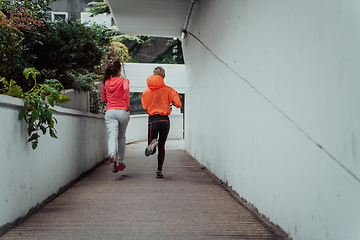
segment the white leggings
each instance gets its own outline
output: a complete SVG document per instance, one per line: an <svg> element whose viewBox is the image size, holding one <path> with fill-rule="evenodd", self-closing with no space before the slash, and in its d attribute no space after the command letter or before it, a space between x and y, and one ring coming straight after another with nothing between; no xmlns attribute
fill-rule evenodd
<svg viewBox="0 0 360 240"><path fill-rule="evenodd" d="M126 130L128 123L130 119L130 113L124 110L110 109L105 112L105 122L107 127L108 133L108 148L109 156L112 154L116 155L117 154L118 162L121 163L123 162L124 158L126 142ZM118 151L116 151L116 146L117 144Z"/></svg>

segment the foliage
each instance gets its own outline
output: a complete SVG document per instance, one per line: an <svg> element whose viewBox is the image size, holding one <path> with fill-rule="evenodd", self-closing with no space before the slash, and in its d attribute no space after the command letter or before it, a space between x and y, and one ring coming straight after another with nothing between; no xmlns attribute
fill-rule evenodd
<svg viewBox="0 0 360 240"><path fill-rule="evenodd" d="M110 38L108 34L107 28L97 25L87 26L77 21L60 21L62 22L48 23L44 24L40 29L42 36L37 43L32 46L32 51L31 53L37 56L33 63L40 71L46 70L46 77L59 79L62 84L67 88L73 88L73 79L69 74L70 71L81 73L88 71L93 72L96 66L100 65L102 59L106 50L106 46L111 42Z"/></svg>
<svg viewBox="0 0 360 240"><path fill-rule="evenodd" d="M57 0L36 0L38 1L24 0L17 1L9 0L0 0L0 4L1 10L7 17L11 19L11 13L13 13L13 17L21 17L23 22L23 20L25 20L27 24L28 23L33 21L27 17L29 17L35 20L45 19L44 18L45 14L51 9L47 6L51 3ZM25 13L26 17L24 15L18 14L20 12ZM26 8L26 12L22 11Z"/></svg>
<svg viewBox="0 0 360 240"><path fill-rule="evenodd" d="M94 87L94 83L99 82L102 76L103 75L93 72L89 72L85 74L78 74L75 79L73 89L77 91L82 91L87 92L92 91Z"/></svg>
<svg viewBox="0 0 360 240"><path fill-rule="evenodd" d="M21 87L17 85L15 81L11 80L9 82L4 78L1 79L4 89L0 89L0 93L20 98L24 101L24 106L19 115L19 120L24 119L28 124L28 136L29 134L28 142L30 142L33 149L37 148L40 136L38 131L40 131L45 135L48 129L51 137L57 138L56 131L54 127L56 120L52 115L54 109L50 108L49 103L53 108L55 104L65 103L71 100L58 92L64 89L60 82L54 79L48 79L42 84L38 84L36 81L36 77L40 75L40 72L32 68L27 68L22 72L27 80L31 76L35 83L33 87L30 91L23 93ZM48 102L46 104L46 97Z"/></svg>
<svg viewBox="0 0 360 240"><path fill-rule="evenodd" d="M101 62L101 64L98 69L98 71L104 73L106 68L115 61L118 61L123 64L124 63L128 61L129 55L128 50L126 46L120 42L114 41L113 41L107 46L107 50L104 57ZM125 71L124 68L121 70ZM124 76L125 74L125 72L124 71Z"/></svg>
<svg viewBox="0 0 360 240"><path fill-rule="evenodd" d="M184 59L183 59L181 43L179 39L175 39L177 40L169 40L167 44L169 47L161 54L155 58L154 63L169 64L184 64Z"/></svg>
<svg viewBox="0 0 360 240"><path fill-rule="evenodd" d="M26 54L30 42L27 35L37 32L37 28L42 24L46 11L48 11L48 4L54 0L39 0L36 2L27 0L21 1L0 0L0 29L1 33L0 40L0 76L5 77L7 80L14 79L25 89L31 85L23 82L22 71L26 66L33 66L29 64L29 60L35 56Z"/></svg>
<svg viewBox="0 0 360 240"><path fill-rule="evenodd" d="M90 92L90 111L91 113L100 114L105 114L106 105L103 101L102 103L102 94L97 87L95 83L93 86L93 88Z"/></svg>
<svg viewBox="0 0 360 240"><path fill-rule="evenodd" d="M103 0L103 2L92 2L88 3L88 6L92 6L90 7L85 9L85 11L88 11L92 13L90 16L91 17L102 14L106 13L107 14L111 14L110 9L106 0Z"/></svg>
<svg viewBox="0 0 360 240"><path fill-rule="evenodd" d="M16 59L19 58L19 54L25 49L21 42L23 41L23 37L21 33L14 27L9 24L5 24L2 17L0 27L1 34L0 37L0 75L4 77L10 77L11 73L16 65Z"/></svg>
<svg viewBox="0 0 360 240"><path fill-rule="evenodd" d="M21 54L25 49L23 42L24 38L23 34L22 29L26 29L31 30L36 28L43 21L38 20L31 16L30 12L28 8L22 4L16 2L12 4L8 1L1 1L0 24L0 28L1 32L0 41L0 74L4 77L9 78L11 74L16 71L16 66L18 65Z"/></svg>
<svg viewBox="0 0 360 240"><path fill-rule="evenodd" d="M20 7L16 9L15 8L14 12L10 12L10 18L6 18L5 14L3 12L2 14L3 18L2 20L3 24L5 24L9 25L14 28L21 28L29 30L37 28L35 27L43 23L41 20L38 20L31 16L29 12L27 7Z"/></svg>
<svg viewBox="0 0 360 240"><path fill-rule="evenodd" d="M146 42L140 38L140 37L136 35L132 35L124 34L121 33L116 30L113 30L112 33L113 36L111 37L113 41L122 42L122 43L126 41L135 41L140 44L142 44Z"/></svg>

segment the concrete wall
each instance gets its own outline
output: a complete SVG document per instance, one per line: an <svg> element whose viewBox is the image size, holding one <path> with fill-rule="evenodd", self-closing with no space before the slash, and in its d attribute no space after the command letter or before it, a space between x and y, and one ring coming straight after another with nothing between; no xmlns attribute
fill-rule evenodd
<svg viewBox="0 0 360 240"><path fill-rule="evenodd" d="M61 94L66 95L69 99L70 97L71 101L66 103L60 104L60 106L64 108L68 108L84 112L90 112L90 96L89 92L80 92L76 91L73 89L68 89L63 91L62 90Z"/></svg>
<svg viewBox="0 0 360 240"><path fill-rule="evenodd" d="M103 116L96 115L58 107L54 108L59 112L53 114L58 122L55 126L57 133L58 139L51 138L50 136L41 134L38 147L33 151L31 146L27 141L27 125L24 120L19 121L18 116L23 105L23 101L9 96L0 95L0 198L0 227L15 220L19 217L24 216L29 210L45 200L49 196L59 191L59 188L65 185L78 177L82 173L88 170L107 157L107 139L106 128Z"/></svg>
<svg viewBox="0 0 360 240"><path fill-rule="evenodd" d="M187 151L256 207L263 214L276 224L280 225L294 239L360 239L360 130L359 95L360 57L360 2L355 0L343 1L266 1L208 0L197 2L191 18L187 36L183 45L189 82L185 110L185 147Z"/></svg>

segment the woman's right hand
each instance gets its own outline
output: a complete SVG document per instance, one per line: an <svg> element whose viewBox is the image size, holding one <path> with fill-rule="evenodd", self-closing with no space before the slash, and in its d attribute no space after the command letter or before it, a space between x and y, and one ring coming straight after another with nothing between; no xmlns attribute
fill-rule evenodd
<svg viewBox="0 0 360 240"><path fill-rule="evenodd" d="M130 106L127 106L125 110L125 111L129 112L130 110Z"/></svg>

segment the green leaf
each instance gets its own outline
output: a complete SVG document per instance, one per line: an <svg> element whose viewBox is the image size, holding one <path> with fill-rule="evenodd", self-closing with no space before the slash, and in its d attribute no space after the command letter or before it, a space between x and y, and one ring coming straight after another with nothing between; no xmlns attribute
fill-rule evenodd
<svg viewBox="0 0 360 240"><path fill-rule="evenodd" d="M32 134L30 138L29 137L28 142L35 140L36 140L40 137L37 133L33 133L35 134Z"/></svg>
<svg viewBox="0 0 360 240"><path fill-rule="evenodd" d="M23 72L23 74L27 80L31 74L32 76L32 77L36 82L36 76L41 74L40 73L39 71L38 71L34 68L25 68Z"/></svg>
<svg viewBox="0 0 360 240"><path fill-rule="evenodd" d="M44 136L46 133L46 128L42 125L40 125L40 129L42 130Z"/></svg>
<svg viewBox="0 0 360 240"><path fill-rule="evenodd" d="M72 100L65 95L61 94L59 95L59 99L58 103L64 103L69 102Z"/></svg>
<svg viewBox="0 0 360 240"><path fill-rule="evenodd" d="M45 85L46 90L47 92L51 92L51 87L49 85Z"/></svg>
<svg viewBox="0 0 360 240"><path fill-rule="evenodd" d="M12 87L9 92L10 96L16 97L19 98L23 95L23 92L21 87L17 85L16 85L12 86Z"/></svg>
<svg viewBox="0 0 360 240"><path fill-rule="evenodd" d="M52 129L54 126L54 122L52 118L50 121L49 127Z"/></svg>
<svg viewBox="0 0 360 240"><path fill-rule="evenodd" d="M57 138L56 133L55 135L54 129L50 129L50 136L53 138Z"/></svg>
<svg viewBox="0 0 360 240"><path fill-rule="evenodd" d="M59 102L59 92L57 90L53 90L52 92L54 96L55 101L58 102Z"/></svg>
<svg viewBox="0 0 360 240"><path fill-rule="evenodd" d="M29 68L25 68L23 72L23 76L24 75L26 79L28 79L30 74Z"/></svg>
<svg viewBox="0 0 360 240"><path fill-rule="evenodd" d="M21 111L19 115L19 120L23 119L25 117L28 110L28 107L26 106L24 106Z"/></svg>
<svg viewBox="0 0 360 240"><path fill-rule="evenodd" d="M42 119L46 118L47 113L45 113L47 112L43 110L45 109L41 108L39 109L41 118Z"/></svg>
<svg viewBox="0 0 360 240"><path fill-rule="evenodd" d="M40 114L38 110L36 109L35 108L32 114L33 116L32 117L37 119L38 118L40 117Z"/></svg>
<svg viewBox="0 0 360 240"><path fill-rule="evenodd" d="M33 150L37 148L38 144L38 140L34 141L32 143L32 148Z"/></svg>
<svg viewBox="0 0 360 240"><path fill-rule="evenodd" d="M36 120L38 117L37 118L38 113L36 114L34 110L31 112L31 116L29 121L29 125L33 125L33 124Z"/></svg>
<svg viewBox="0 0 360 240"><path fill-rule="evenodd" d="M31 126L29 122L28 129L28 135L30 136L32 132L36 130L33 125L32 123Z"/></svg>
<svg viewBox="0 0 360 240"><path fill-rule="evenodd" d="M48 101L51 106L54 107L54 98L51 96L49 96Z"/></svg>

